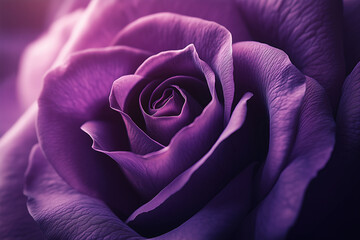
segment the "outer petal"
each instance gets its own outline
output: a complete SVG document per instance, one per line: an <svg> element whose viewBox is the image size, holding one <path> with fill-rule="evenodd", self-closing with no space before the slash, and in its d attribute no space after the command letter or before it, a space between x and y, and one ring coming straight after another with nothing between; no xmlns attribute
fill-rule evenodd
<svg viewBox="0 0 360 240"><path fill-rule="evenodd" d="M235 178L205 206L201 210L180 226L173 230L160 236L154 238L154 240L179 239L194 239L198 240L221 239L233 239L235 238L234 234L238 228L244 217L250 209L252 204L252 191L253 183L254 165L251 165Z"/></svg>
<svg viewBox="0 0 360 240"><path fill-rule="evenodd" d="M356 0L343 0L344 8L344 18L345 46L346 59L347 69L349 73L360 60L360 13L359 15L360 9L360 2Z"/></svg>
<svg viewBox="0 0 360 240"><path fill-rule="evenodd" d="M261 198L270 190L275 183L281 172L287 164L289 155L291 153L294 141L297 133L298 121L298 116L305 92L305 76L293 66L285 53L268 45L255 42L242 42L233 45L235 74L236 92L240 94L245 91L253 91L257 100L261 102L266 106L269 117L269 134L268 153L262 170L259 175L260 179L258 193L258 197ZM262 121L267 121L266 113L261 116ZM257 107L261 112L261 103ZM265 137L263 132L261 138Z"/></svg>
<svg viewBox="0 0 360 240"><path fill-rule="evenodd" d="M305 191L310 181L327 162L333 149L334 141L334 124L329 103L326 94L320 85L309 77L306 81L306 91L304 97L304 77L291 63L283 52L263 44L242 42L234 45L235 78L239 91L252 90L254 94L254 98L263 96L270 115L270 144L267 158L261 173L259 185L260 198L265 197L243 225L239 234L239 238L272 239L284 239L289 229L294 223L298 215ZM252 109L249 105L249 116Z"/></svg>
<svg viewBox="0 0 360 240"><path fill-rule="evenodd" d="M65 183L59 176L45 158L39 146L37 144L33 149L30 157L30 161L26 176L26 180L25 193L28 197L28 205L30 213L39 224L47 239L131 239L143 239L126 225L101 201L80 193L75 190Z"/></svg>
<svg viewBox="0 0 360 240"><path fill-rule="evenodd" d="M282 172L272 190L260 204L251 217L250 222L255 221L255 226L254 231L255 239L263 240L270 239L284 239L291 226L295 223L300 211L305 193L310 182L317 174L319 170L323 168L330 158L335 142L335 124L332 115L331 108L324 90L315 80L308 78L306 82L307 88L305 95L304 102L301 108L299 127L298 134L292 151L289 157L289 164ZM243 232L249 231L245 225Z"/></svg>
<svg viewBox="0 0 360 240"><path fill-rule="evenodd" d="M23 194L24 178L25 170L28 162L28 158L31 148L36 142L35 123L35 119L38 107L34 106L28 110L28 111L0 140L0 227L0 239L42 239L42 234L36 223L30 216L26 207L26 198Z"/></svg>
<svg viewBox="0 0 360 240"><path fill-rule="evenodd" d="M333 103L337 103L340 92L339 91L344 75L344 62L342 36L342 8L340 0L324 0L312 1L302 0L298 1L288 0L279 0L269 1L255 0L251 1L243 0L237 0L240 10L245 17L248 25L255 39L272 45L285 51L296 66L307 75L319 81L333 99Z"/></svg>
<svg viewBox="0 0 360 240"><path fill-rule="evenodd" d="M127 211L131 211L131 206L138 204L137 200L133 199L132 190L128 189L127 182L115 162L104 155L98 153L91 149L91 139L79 128L88 120L117 119L118 115L108 107L108 98L113 81L124 74L133 73L136 69L147 56L144 52L124 47L112 47L99 50L93 49L74 55L67 64L54 70L47 75L43 91L39 101L38 133L41 146L47 158L63 178L72 186L80 191L102 199L112 206L121 210L119 214L124 215ZM125 192L129 193L126 198L121 195ZM86 165L86 171L83 170Z"/></svg>
<svg viewBox="0 0 360 240"><path fill-rule="evenodd" d="M131 23L118 34L114 42L115 45L124 45L146 50L155 54L164 51L184 48L190 44L194 45L200 58L210 66L214 72L222 88L225 115L224 119L226 124L230 116L234 92L232 55L232 49L231 47L232 41L230 32L219 24L201 19L166 13L160 13L147 16Z"/></svg>
<svg viewBox="0 0 360 240"><path fill-rule="evenodd" d="M360 179L359 175L360 163L359 161L360 157L360 65L359 63L345 81L338 111L337 122L337 134L336 145L331 159L325 168L320 172L318 176L310 185L302 207L302 211L293 230L290 235L291 239L317 239L321 238L330 239L350 239L359 237L358 227L360 223L360 208L359 204L360 198Z"/></svg>

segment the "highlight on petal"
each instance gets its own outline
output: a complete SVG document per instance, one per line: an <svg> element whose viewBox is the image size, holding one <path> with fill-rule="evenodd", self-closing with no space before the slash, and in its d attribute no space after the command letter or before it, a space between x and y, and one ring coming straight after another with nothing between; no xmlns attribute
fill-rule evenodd
<svg viewBox="0 0 360 240"><path fill-rule="evenodd" d="M160 13L147 16L139 19L126 26L117 36L114 41L114 45L122 45L131 46L151 52L155 54L164 51L184 48L190 44L194 45L198 54L200 59L207 63L215 74L217 82L219 80L219 90L222 94L221 99L224 105L224 122L227 123L231 113L231 109L234 93L232 53L232 41L230 32L222 26L214 22L206 21L202 19L184 16L168 13Z"/></svg>
<svg viewBox="0 0 360 240"><path fill-rule="evenodd" d="M325 0L311 1L301 0L297 1L287 0L266 1L258 0L249 1L247 0L237 0L239 9L246 21L251 33L255 40L267 43L283 50L287 53L295 66L305 74L317 80L326 90L329 95L334 106L338 105L337 104L344 75L343 35L342 22L342 2L337 0Z"/></svg>
<svg viewBox="0 0 360 240"><path fill-rule="evenodd" d="M129 186L121 170L114 161L103 154L98 153L91 148L91 139L79 128L86 122L90 120L98 120L117 119L118 115L108 107L108 98L113 81L125 74L133 73L136 69L148 56L145 52L126 47L111 47L102 49L92 49L74 54L66 64L51 71L46 77L44 89L39 100L39 114L37 126L40 144L47 158L62 177L73 187L81 192L101 199L120 212L119 215L126 216L140 201ZM128 193L126 197L122 196L123 191ZM83 170L86 165L86 171Z"/></svg>
<svg viewBox="0 0 360 240"><path fill-rule="evenodd" d="M105 203L99 200L78 192L67 184L56 172L44 156L39 145L35 145L30 156L30 160L26 175L25 194L28 198L28 207L32 216L38 223L46 238L51 239L144 239L135 232L119 219Z"/></svg>

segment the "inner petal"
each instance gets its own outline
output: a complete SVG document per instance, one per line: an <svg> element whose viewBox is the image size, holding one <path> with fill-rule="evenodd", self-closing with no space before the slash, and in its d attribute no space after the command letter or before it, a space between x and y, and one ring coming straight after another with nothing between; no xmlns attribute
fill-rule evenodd
<svg viewBox="0 0 360 240"><path fill-rule="evenodd" d="M151 108L151 110L155 109L154 110L162 108L172 97L173 99L173 90L171 89L167 89L163 92L162 97L152 102L150 110Z"/></svg>
<svg viewBox="0 0 360 240"><path fill-rule="evenodd" d="M185 100L184 98L179 91L175 88L167 88L163 93L164 98L157 99L158 103L154 105L158 105L158 108L154 109L150 109L153 113L149 115L156 117L176 116L181 113Z"/></svg>
<svg viewBox="0 0 360 240"><path fill-rule="evenodd" d="M151 85L156 85L156 81L148 85L148 86L141 95L140 99L142 112L145 122L147 134L160 143L167 145L171 139L179 130L193 121L195 117L201 113L202 109L201 105L185 90L175 85L171 85L163 90L160 84L151 94L147 93L151 87ZM147 100L149 104L144 104ZM150 97L146 96L150 94Z"/></svg>

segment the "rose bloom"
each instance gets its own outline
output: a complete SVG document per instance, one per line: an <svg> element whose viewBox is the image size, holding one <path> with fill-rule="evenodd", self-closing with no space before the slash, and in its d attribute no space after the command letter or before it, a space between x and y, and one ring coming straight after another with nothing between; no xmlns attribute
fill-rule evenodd
<svg viewBox="0 0 360 240"><path fill-rule="evenodd" d="M359 225L360 178L358 173L360 165L360 46L359 16L360 2L353 0L342 1L330 0L307 1L215 0L162 0L124 1L112 0L70 1L36 1L25 10L15 2L2 2L1 14L5 17L1 29L1 83L0 196L0 239L258 239L354 239ZM28 25L29 33L25 34L21 20ZM12 8L16 14L4 14ZM9 24L17 18L20 24Z"/></svg>

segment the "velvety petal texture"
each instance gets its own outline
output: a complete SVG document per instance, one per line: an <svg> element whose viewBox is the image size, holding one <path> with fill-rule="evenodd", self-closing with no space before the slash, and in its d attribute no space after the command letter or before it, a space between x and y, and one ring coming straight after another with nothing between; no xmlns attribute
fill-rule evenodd
<svg viewBox="0 0 360 240"><path fill-rule="evenodd" d="M233 44L234 56L235 82L240 93L242 88L253 90L255 100L264 101L270 118L269 129L269 147L267 156L257 177L257 186L255 194L261 201L255 210L251 213L239 233L242 238L266 239L284 239L289 229L297 218L306 188L310 181L327 162L332 152L335 140L335 127L331 112L331 108L324 91L320 85L315 81L302 75L291 63L285 53L268 45L252 42L245 42ZM290 127L286 127L289 123L294 125ZM276 141L281 141L274 145Z"/></svg>
<svg viewBox="0 0 360 240"><path fill-rule="evenodd" d="M36 223L29 214L26 205L27 200L23 193L23 188L25 180L24 175L28 162L28 157L32 146L36 143L35 122L37 107L34 105L26 112L0 140L0 227L0 239L42 239L43 235Z"/></svg>
<svg viewBox="0 0 360 240"><path fill-rule="evenodd" d="M298 124L298 117L306 88L305 77L290 61L287 55L283 52L267 45L254 42L241 42L233 45L235 74L236 92L240 94L245 90L254 92L259 100L264 103L268 112L263 117L266 122L266 115L269 114L269 139L267 156L260 174L258 198L262 198L269 191L288 162L288 157L292 150L292 147L296 137Z"/></svg>
<svg viewBox="0 0 360 240"><path fill-rule="evenodd" d="M300 114L299 129L293 148L292 152L288 159L289 163L280 175L272 190L260 204L251 217L256 223L253 231L255 239L284 239L290 228L294 223L299 214L305 193L310 182L325 165L331 156L335 142L335 126L330 105L328 101L324 90L315 80L308 78L306 82L307 88ZM246 228L244 232L249 231Z"/></svg>
<svg viewBox="0 0 360 240"><path fill-rule="evenodd" d="M143 239L136 233L122 222L103 202L78 192L65 183L63 179L59 176L45 158L39 146L35 145L30 156L29 166L27 170L25 192L28 198L28 204L29 210L33 217L39 224L47 239L125 239Z"/></svg>
<svg viewBox="0 0 360 240"><path fill-rule="evenodd" d="M244 17L254 39L270 44L285 51L296 66L307 75L317 80L326 90L331 97L334 104L338 102L341 86L344 76L344 64L342 30L342 3L338 0L326 0L312 1L302 0L298 1L286 0L265 1L259 0L250 1L246 0L237 0L239 9Z"/></svg>
<svg viewBox="0 0 360 240"><path fill-rule="evenodd" d="M360 64L358 64L344 82L337 118L337 133L336 144L331 158L326 166L310 184L306 193L301 212L295 226L290 233L289 239L355 239L359 237L358 227L360 223L360 208L359 204L360 198L360 194L358 190L360 186L359 167L360 169L360 139L359 135L360 129L360 113L359 109L360 85Z"/></svg>

